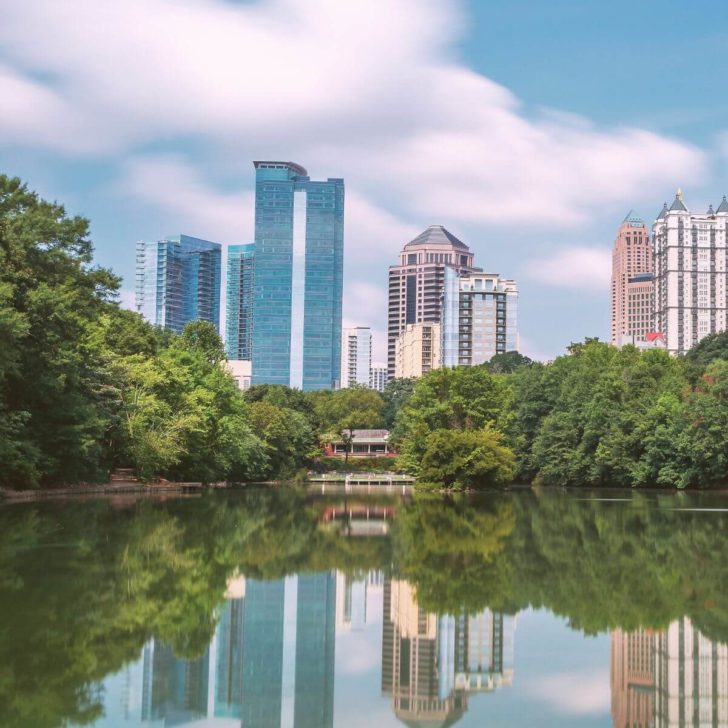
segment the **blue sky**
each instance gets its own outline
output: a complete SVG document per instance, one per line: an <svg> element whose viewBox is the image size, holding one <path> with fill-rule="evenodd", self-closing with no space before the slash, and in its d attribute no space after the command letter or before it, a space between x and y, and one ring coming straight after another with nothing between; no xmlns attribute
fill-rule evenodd
<svg viewBox="0 0 728 728"><path fill-rule="evenodd" d="M699 3L502 0L447 2L440 0L390 0L385 4L359 0L262 0L245 4L215 0L32 0L22 3L0 0L0 170L22 177L39 192L90 218L99 262L124 275L124 301L131 302L135 240L182 232L230 244L252 238L252 158L292 159L306 166L314 177L344 176L347 186L344 323L373 326L377 357L383 360L387 269L404 243L431 223L443 224L473 248L478 265L519 280L521 350L538 357L554 357L572 340L608 334L609 251L617 225L632 206L649 222L680 185L688 206L700 211L728 192L728 97L722 90L728 62L728 3L712 0Z"/></svg>

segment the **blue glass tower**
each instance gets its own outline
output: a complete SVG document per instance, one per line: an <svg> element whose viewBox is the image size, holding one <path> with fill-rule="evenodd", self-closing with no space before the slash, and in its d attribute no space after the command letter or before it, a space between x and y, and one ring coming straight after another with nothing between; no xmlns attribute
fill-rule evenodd
<svg viewBox="0 0 728 728"><path fill-rule="evenodd" d="M254 255L255 244L228 246L226 309L226 349L228 358L232 360L250 360L252 355L253 293Z"/></svg>
<svg viewBox="0 0 728 728"><path fill-rule="evenodd" d="M344 180L331 178L324 182L311 181L304 167L288 162L256 161L255 252L252 351L252 370L253 384L269 383L286 385L304 390L327 389L338 386L340 378L341 324L342 314L344 195Z"/></svg>
<svg viewBox="0 0 728 728"><path fill-rule="evenodd" d="M157 241L137 243L136 262L136 309L151 323L180 333L188 321L203 320L211 322L219 333L221 270L221 244L183 235Z"/></svg>

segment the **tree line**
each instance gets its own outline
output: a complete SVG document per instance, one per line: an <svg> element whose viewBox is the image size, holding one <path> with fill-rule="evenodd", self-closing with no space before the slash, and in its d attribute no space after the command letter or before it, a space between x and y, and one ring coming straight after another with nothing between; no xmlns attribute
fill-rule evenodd
<svg viewBox="0 0 728 728"><path fill-rule="evenodd" d="M109 270L94 265L88 220L68 216L62 206L42 200L17 179L0 175L0 464L0 487L35 487L48 484L104 481L114 467L133 467L144 480L156 477L207 482L289 479L319 465L322 442L353 428L388 428L400 456L396 466L435 488L479 488L518 482L550 485L687 487L723 483L728 469L728 333L705 337L686 357L672 357L660 350L641 352L629 345L619 349L593 339L571 345L567 353L548 364L535 363L515 352L497 355L487 365L434 370L418 380L394 380L382 394L363 388L305 393L280 386L262 385L241 393L225 367L225 349L212 325L194 321L179 335L151 326L137 314L118 307L119 279Z"/></svg>

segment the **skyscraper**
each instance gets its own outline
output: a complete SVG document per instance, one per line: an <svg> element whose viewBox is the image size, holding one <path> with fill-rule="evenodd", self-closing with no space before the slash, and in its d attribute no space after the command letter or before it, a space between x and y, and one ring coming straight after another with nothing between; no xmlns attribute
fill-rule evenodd
<svg viewBox="0 0 728 728"><path fill-rule="evenodd" d="M305 390L335 388L340 380L343 261L344 185L343 179L330 178L326 181L312 181L303 167L290 162L256 161L255 246L252 352L253 384L269 383L286 385Z"/></svg>
<svg viewBox="0 0 728 728"><path fill-rule="evenodd" d="M728 323L728 202L725 198L714 212L712 204L704 215L690 213L684 203L682 193L679 190L670 208L665 204L653 226L654 252L654 320L656 330L665 334L668 352L684 354L706 335L726 330Z"/></svg>
<svg viewBox="0 0 728 728"><path fill-rule="evenodd" d="M151 323L180 333L187 322L197 320L203 320L211 322L219 332L221 270L221 244L183 235L152 242L141 241L137 243L136 262L136 309Z"/></svg>
<svg viewBox="0 0 728 728"><path fill-rule="evenodd" d="M396 340L409 324L440 323L441 302L446 266L452 266L459 272L469 272L477 269L473 268L473 256L466 244L461 241L440 225L432 225L405 246L400 254L398 265L389 267L388 342L388 375L395 378Z"/></svg>
<svg viewBox="0 0 728 728"><path fill-rule="evenodd" d="M253 294L254 255L255 248L254 244L228 246L226 308L226 350L228 358L232 360L250 360L252 352Z"/></svg>
<svg viewBox="0 0 728 728"><path fill-rule="evenodd" d="M611 343L617 347L631 340L644 340L648 332L653 330L652 319L652 284L653 256L648 229L643 220L631 209L618 229L612 253L611 301Z"/></svg>
<svg viewBox="0 0 728 728"><path fill-rule="evenodd" d="M377 391L383 392L388 381L388 374L386 365L377 363L372 365L370 376L370 382L369 387Z"/></svg>
<svg viewBox="0 0 728 728"><path fill-rule="evenodd" d="M341 374L341 387L345 388L357 385L370 386L372 351L372 336L370 327L354 327L344 329L342 339Z"/></svg>
<svg viewBox="0 0 728 728"><path fill-rule="evenodd" d="M445 272L445 281L443 290L441 332L442 339L441 352L441 362L443 366L476 365L487 362L496 354L518 350L517 302L518 298L518 289L515 281L502 278L497 274L475 272L459 275L454 268L448 267Z"/></svg>
<svg viewBox="0 0 728 728"><path fill-rule="evenodd" d="M440 324L434 323L419 323L406 325L395 340L395 359L394 378L400 378L421 377L429 371L441 367L441 333Z"/></svg>

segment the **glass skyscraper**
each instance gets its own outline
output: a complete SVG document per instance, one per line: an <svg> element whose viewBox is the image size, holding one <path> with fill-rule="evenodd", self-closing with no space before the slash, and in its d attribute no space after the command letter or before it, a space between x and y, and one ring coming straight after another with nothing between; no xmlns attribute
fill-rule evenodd
<svg viewBox="0 0 728 728"><path fill-rule="evenodd" d="M180 333L187 322L197 320L203 320L211 322L219 333L221 272L221 244L184 235L180 235L153 242L138 241L136 256L136 308L149 322Z"/></svg>
<svg viewBox="0 0 728 728"><path fill-rule="evenodd" d="M245 244L228 246L226 309L226 349L228 358L232 360L250 360L252 355L253 292L254 256L255 244Z"/></svg>
<svg viewBox="0 0 728 728"><path fill-rule="evenodd" d="M326 181L312 181L303 167L290 162L256 161L255 246L252 352L252 384L281 384L305 390L335 388L340 380L341 324L342 316L344 196L344 180L331 178Z"/></svg>

